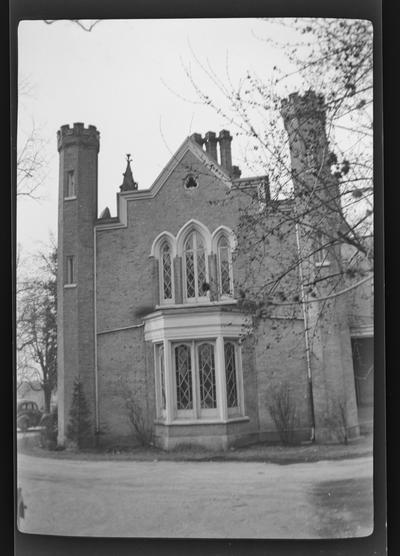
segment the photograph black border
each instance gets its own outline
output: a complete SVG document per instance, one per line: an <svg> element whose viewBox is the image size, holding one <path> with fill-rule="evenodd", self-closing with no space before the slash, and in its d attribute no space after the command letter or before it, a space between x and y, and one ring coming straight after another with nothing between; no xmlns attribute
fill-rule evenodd
<svg viewBox="0 0 400 556"><path fill-rule="evenodd" d="M374 25L374 169L375 191L375 272L374 281L375 303L375 368L383 371L375 374L374 463L374 533L368 537L349 539L321 539L299 540L277 539L208 539L152 539L130 538L66 537L24 534L17 531L13 524L14 548L16 556L53 556L73 553L75 555L189 554L221 555L225 554L312 555L378 555L386 553L386 446L385 409L385 332L384 275L383 164L382 140L383 110L382 5L378 0L263 0L228 0L193 2L174 0L165 3L158 0L136 0L132 3L125 0L34 0L10 0L10 44L11 168L11 251L13 266L15 270L15 225L16 221L15 182L17 111L18 23L23 20L58 19L142 19L272 17L324 17L369 19ZM13 461L3 480L8 477L6 494L16 495L16 463L15 426L10 422L13 451ZM11 282L11 316L15 316L15 272ZM6 338L12 347L15 343L15 318ZM14 376L7 388L15 397L15 359L11 348ZM15 408L12 404L14 422ZM15 499L12 507L15 514Z"/></svg>

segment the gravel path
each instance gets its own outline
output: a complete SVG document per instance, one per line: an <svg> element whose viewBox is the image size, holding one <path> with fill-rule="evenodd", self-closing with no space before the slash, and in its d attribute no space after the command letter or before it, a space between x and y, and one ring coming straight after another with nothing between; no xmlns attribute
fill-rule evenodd
<svg viewBox="0 0 400 556"><path fill-rule="evenodd" d="M77 461L49 459L19 454L18 459L18 481L27 507L25 519L21 520L21 531L44 534L91 536L214 538L318 538L369 535L372 531L372 457L366 457L335 461L281 465L255 462L132 462Z"/></svg>

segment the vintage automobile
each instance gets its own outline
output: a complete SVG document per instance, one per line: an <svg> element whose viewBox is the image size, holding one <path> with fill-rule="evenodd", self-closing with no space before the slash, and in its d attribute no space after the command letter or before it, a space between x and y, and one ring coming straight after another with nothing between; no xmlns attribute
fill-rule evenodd
<svg viewBox="0 0 400 556"><path fill-rule="evenodd" d="M38 426L42 417L42 413L39 409L37 403L32 401L26 400L18 400L17 405L17 426L20 430L24 432L30 428Z"/></svg>

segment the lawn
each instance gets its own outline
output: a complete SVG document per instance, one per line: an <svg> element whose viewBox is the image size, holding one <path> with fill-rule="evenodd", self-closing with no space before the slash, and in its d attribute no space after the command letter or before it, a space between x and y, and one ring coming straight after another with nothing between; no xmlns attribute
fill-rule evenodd
<svg viewBox="0 0 400 556"><path fill-rule="evenodd" d="M44 450L38 446L38 441L28 434L18 438L18 451L27 454L58 459L65 459L95 461L121 461L125 460L142 461L252 461L281 464L287 464L349 458L372 455L373 447L372 435L364 435L346 445L342 444L304 444L293 446L272 445L265 443L260 443L249 446L223 451L213 451L193 445L184 445L174 450L167 452L153 446L129 448L116 448L105 450L89 450L73 451L69 450L55 451Z"/></svg>

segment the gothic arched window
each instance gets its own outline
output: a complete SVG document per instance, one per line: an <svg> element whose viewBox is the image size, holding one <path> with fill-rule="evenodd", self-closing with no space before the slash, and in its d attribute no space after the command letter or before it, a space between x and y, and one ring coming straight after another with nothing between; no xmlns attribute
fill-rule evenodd
<svg viewBox="0 0 400 556"><path fill-rule="evenodd" d="M235 343L227 341L224 345L225 371L226 382L227 404L228 409L238 407L239 402L238 401L237 380L236 371L236 356Z"/></svg>
<svg viewBox="0 0 400 556"><path fill-rule="evenodd" d="M171 249L169 243L165 242L162 246L160 253L160 267L161 289L161 300L166 301L172 301L173 297L173 267Z"/></svg>
<svg viewBox="0 0 400 556"><path fill-rule="evenodd" d="M194 230L188 235L184 244L184 273L185 295L186 299L191 300L197 300L203 298L207 298L208 294L208 272L205 246L202 237L198 232Z"/></svg>
<svg viewBox="0 0 400 556"><path fill-rule="evenodd" d="M224 234L219 239L217 246L218 281L219 285L219 291L221 296L231 296L233 292L232 267L232 259L230 243Z"/></svg>

